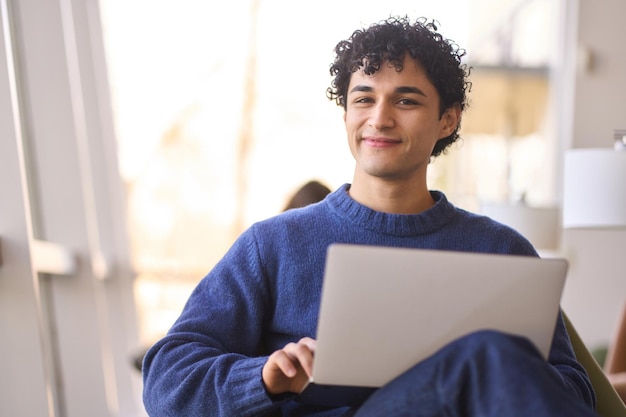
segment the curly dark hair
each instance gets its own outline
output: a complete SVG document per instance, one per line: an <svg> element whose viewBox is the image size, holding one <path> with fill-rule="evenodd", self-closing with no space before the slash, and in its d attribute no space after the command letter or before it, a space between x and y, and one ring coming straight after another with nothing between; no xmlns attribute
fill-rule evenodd
<svg viewBox="0 0 626 417"><path fill-rule="evenodd" d="M466 52L452 41L443 37L438 31L437 22L421 18L412 21L406 17L392 17L364 29L356 30L349 38L338 43L335 48L335 60L330 67L330 73L333 78L331 85L327 90L327 97L346 109L346 94L352 74L361 69L369 76L379 71L383 62L387 62L395 66L397 71L401 71L403 59L407 53L421 64L430 80L440 95L440 117L444 115L445 110L458 104L462 112L467 105L466 91L470 90L471 84L468 79L470 68L460 62ZM448 136L439 140L433 149L432 156L437 157L450 145L459 139L460 121L455 130Z"/></svg>

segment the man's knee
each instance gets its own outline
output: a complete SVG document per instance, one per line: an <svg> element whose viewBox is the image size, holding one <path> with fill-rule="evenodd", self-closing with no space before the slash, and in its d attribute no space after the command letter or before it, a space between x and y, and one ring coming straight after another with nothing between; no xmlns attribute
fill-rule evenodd
<svg viewBox="0 0 626 417"><path fill-rule="evenodd" d="M450 343L444 350L449 349L451 353L472 358L486 356L484 357L494 359L500 356L504 356L509 360L516 355L521 355L541 358L541 355L533 343L527 338L494 330L480 330L464 336Z"/></svg>
<svg viewBox="0 0 626 417"><path fill-rule="evenodd" d="M474 380L496 379L507 378L514 373L516 378L523 378L524 368L532 374L534 367L545 367L545 361L535 346L526 338L493 330L481 330L467 335L455 340L446 346L437 353L440 370L444 376L444 380L449 377Z"/></svg>

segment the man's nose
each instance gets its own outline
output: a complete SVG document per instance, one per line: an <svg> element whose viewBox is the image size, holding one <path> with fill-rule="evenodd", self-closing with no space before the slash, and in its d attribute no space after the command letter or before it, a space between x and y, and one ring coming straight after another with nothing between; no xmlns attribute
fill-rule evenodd
<svg viewBox="0 0 626 417"><path fill-rule="evenodd" d="M376 105L372 107L370 116L369 125L376 129L380 130L394 126L393 109L390 104L383 101L379 101Z"/></svg>

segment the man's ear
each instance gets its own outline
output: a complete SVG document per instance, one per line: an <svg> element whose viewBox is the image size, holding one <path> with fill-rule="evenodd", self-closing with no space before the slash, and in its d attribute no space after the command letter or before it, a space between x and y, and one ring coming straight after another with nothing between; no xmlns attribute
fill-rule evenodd
<svg viewBox="0 0 626 417"><path fill-rule="evenodd" d="M458 125L460 121L461 113L460 105L457 103L450 107L445 110L441 118L441 124L440 139L448 136L455 130Z"/></svg>

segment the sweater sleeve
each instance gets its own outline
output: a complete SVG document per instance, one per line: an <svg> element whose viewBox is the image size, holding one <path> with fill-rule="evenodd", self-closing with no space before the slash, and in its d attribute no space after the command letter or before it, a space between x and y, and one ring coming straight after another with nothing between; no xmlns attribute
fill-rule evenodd
<svg viewBox="0 0 626 417"><path fill-rule="evenodd" d="M167 416L239 416L260 415L278 406L267 394L262 383L262 369L267 357L259 356L262 330L268 311L269 292L253 235L249 230L240 237L222 259L194 290L178 319L166 336L159 341L147 352L143 366L144 389L143 394L145 408L151 417Z"/></svg>
<svg viewBox="0 0 626 417"><path fill-rule="evenodd" d="M561 313L560 312L557 322L553 340L548 360L550 364L554 366L559 373L564 383L571 392L594 409L596 404L596 399L594 390L588 375L584 368L577 360Z"/></svg>

